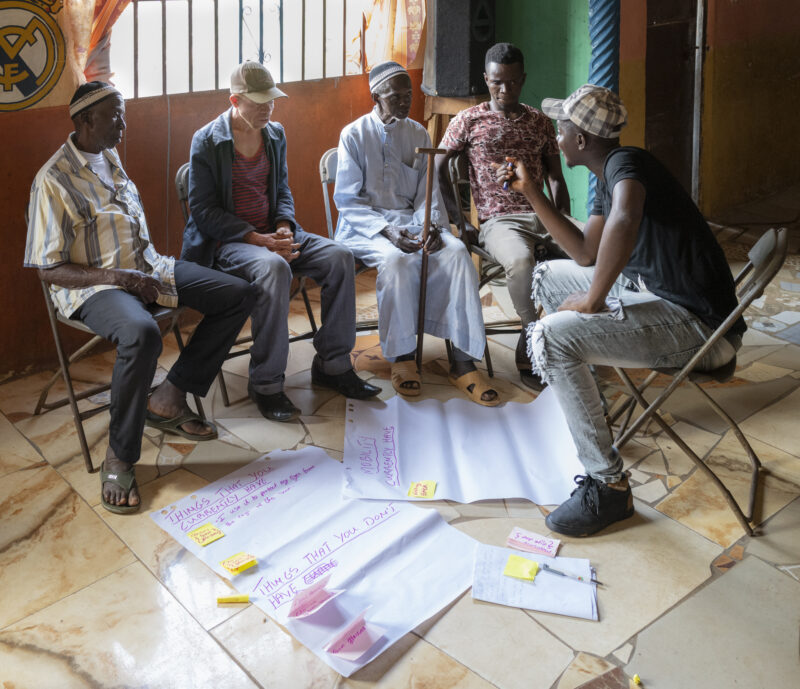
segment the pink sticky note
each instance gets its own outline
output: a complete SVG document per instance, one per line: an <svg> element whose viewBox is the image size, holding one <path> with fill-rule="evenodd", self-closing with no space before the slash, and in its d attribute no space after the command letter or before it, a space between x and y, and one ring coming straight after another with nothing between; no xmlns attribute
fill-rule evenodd
<svg viewBox="0 0 800 689"><path fill-rule="evenodd" d="M509 547L524 551L546 555L551 557L555 556L560 544L560 540L550 538L522 529L518 527L514 527L505 544Z"/></svg>
<svg viewBox="0 0 800 689"><path fill-rule="evenodd" d="M325 587L331 577L328 575L311 586L298 592L293 599L288 618L302 618L311 615L338 595L342 593L342 590L326 590Z"/></svg>
<svg viewBox="0 0 800 689"><path fill-rule="evenodd" d="M325 648L326 652L349 661L356 661L373 646L376 641L382 637L384 633L383 629L367 622L365 618L366 610L359 615L343 630L334 637Z"/></svg>

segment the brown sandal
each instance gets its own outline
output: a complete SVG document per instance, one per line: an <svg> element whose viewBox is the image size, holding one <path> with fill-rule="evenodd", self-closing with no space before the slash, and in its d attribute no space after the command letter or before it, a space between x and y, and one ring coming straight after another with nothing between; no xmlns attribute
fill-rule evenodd
<svg viewBox="0 0 800 689"><path fill-rule="evenodd" d="M406 396L419 396L421 391L421 378L416 368L416 363L413 361L396 361L391 364L391 381L394 388L399 394ZM404 383L414 383L418 384L416 388L402 387Z"/></svg>
<svg viewBox="0 0 800 689"><path fill-rule="evenodd" d="M499 393L486 382L482 374L479 371L475 370L458 377L451 375L448 378L449 382L467 395L471 401L484 406L492 407L500 404L500 398ZM486 400L482 399L482 395L487 392L495 392L496 396L493 400ZM473 386L471 391L468 387Z"/></svg>

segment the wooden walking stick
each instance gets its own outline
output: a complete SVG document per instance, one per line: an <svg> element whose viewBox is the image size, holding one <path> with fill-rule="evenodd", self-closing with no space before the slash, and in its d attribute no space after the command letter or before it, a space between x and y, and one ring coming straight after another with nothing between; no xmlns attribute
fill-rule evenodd
<svg viewBox="0 0 800 689"><path fill-rule="evenodd" d="M414 153L427 155L427 167L425 209L422 237L422 250L421 271L417 334L416 363L417 370L421 375L425 311L428 268L428 253L426 245L430 227L430 217L434 175L434 156L447 153L447 149L427 148L416 148Z"/></svg>

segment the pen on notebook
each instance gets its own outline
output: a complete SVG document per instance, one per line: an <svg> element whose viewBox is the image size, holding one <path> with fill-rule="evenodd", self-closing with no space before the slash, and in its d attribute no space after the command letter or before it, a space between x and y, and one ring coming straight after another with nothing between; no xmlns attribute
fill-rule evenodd
<svg viewBox="0 0 800 689"><path fill-rule="evenodd" d="M585 583L593 583L597 585L604 585L597 580L593 578L587 580L583 577L576 575L566 573L555 569L551 567L548 564L544 563L540 565L542 569L552 574L576 580Z"/></svg>
<svg viewBox="0 0 800 689"><path fill-rule="evenodd" d="M507 191L509 187L509 183L507 179L503 184L503 191ZM508 162L507 165L507 169L509 170L513 169L513 167L512 163Z"/></svg>

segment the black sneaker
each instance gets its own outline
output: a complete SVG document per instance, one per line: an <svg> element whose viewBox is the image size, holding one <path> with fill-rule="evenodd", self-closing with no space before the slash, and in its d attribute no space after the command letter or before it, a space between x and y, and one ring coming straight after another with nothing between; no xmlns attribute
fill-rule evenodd
<svg viewBox="0 0 800 689"><path fill-rule="evenodd" d="M578 537L591 535L618 521L631 517L634 512L631 490L626 475L614 488L589 476L576 476L574 480L578 486L568 499L546 517L546 525L553 531L565 535Z"/></svg>

